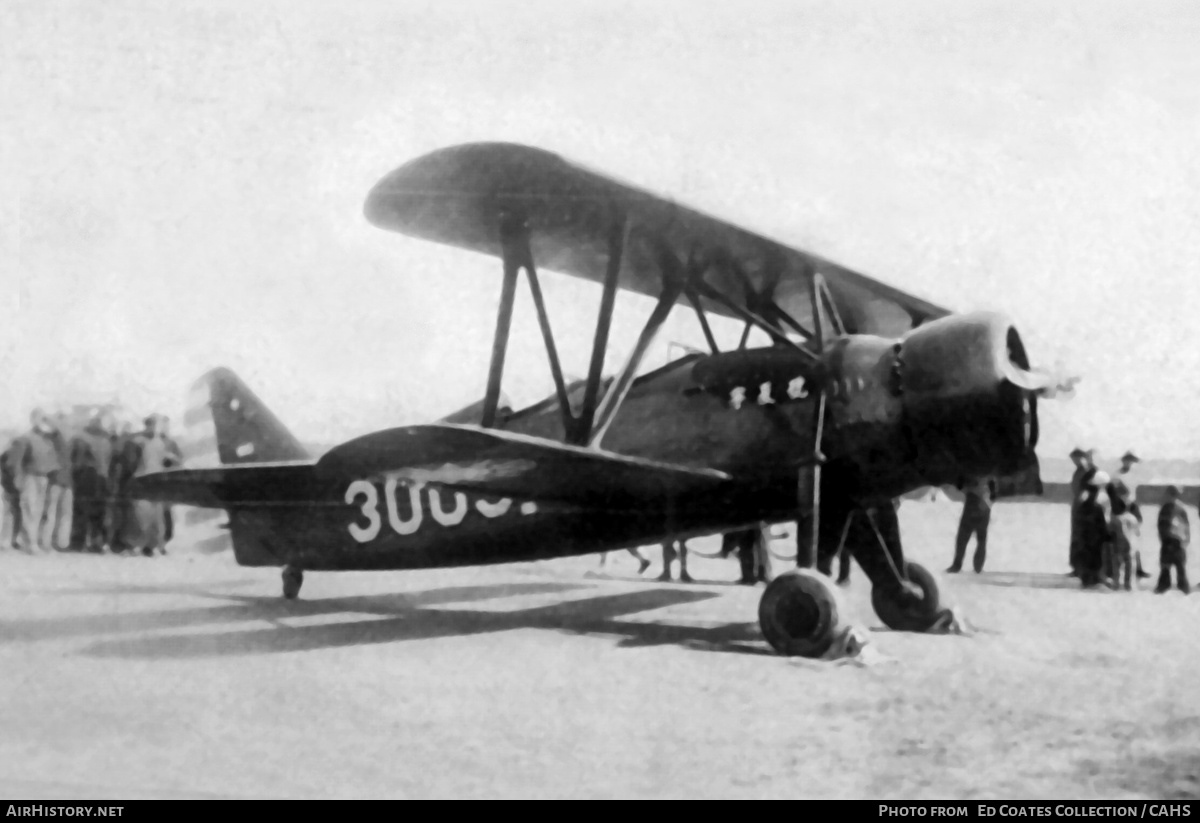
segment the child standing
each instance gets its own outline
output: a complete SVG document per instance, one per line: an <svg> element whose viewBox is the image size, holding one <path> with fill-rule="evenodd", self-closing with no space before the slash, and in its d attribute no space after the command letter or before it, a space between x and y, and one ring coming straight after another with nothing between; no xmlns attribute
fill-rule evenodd
<svg viewBox="0 0 1200 823"><path fill-rule="evenodd" d="M1186 574L1186 552L1190 537L1190 527L1188 515L1180 500L1180 489L1172 485L1166 489L1167 500L1160 509L1158 520L1158 530L1161 542L1160 573L1156 593L1163 593L1169 589L1171 584L1171 567L1176 569L1178 588L1186 594L1191 591Z"/></svg>
<svg viewBox="0 0 1200 823"><path fill-rule="evenodd" d="M1114 587L1121 586L1127 591L1132 590L1132 584L1135 579L1135 570L1141 566L1138 538L1140 531L1135 502L1131 500L1132 492L1120 478L1114 479L1109 488L1113 496L1110 528L1111 534L1111 549L1110 572Z"/></svg>

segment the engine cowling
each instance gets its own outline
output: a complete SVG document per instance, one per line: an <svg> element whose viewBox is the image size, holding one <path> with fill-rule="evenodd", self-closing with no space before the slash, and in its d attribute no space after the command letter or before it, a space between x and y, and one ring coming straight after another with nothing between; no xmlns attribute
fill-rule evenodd
<svg viewBox="0 0 1200 823"><path fill-rule="evenodd" d="M896 358L896 382L903 409L902 420L922 477L931 485L954 484L969 476L1020 474L1037 465L1034 450L1038 434L1036 399L1038 377L1029 373L1029 363L1018 333L1006 317L995 313L974 313L943 318L924 325L901 338Z"/></svg>

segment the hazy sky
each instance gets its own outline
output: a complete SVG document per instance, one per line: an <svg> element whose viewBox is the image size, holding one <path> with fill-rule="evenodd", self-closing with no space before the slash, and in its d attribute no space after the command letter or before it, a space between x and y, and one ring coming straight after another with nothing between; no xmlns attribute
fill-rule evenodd
<svg viewBox="0 0 1200 823"><path fill-rule="evenodd" d="M1036 364L1064 366L1084 376L1074 401L1044 406L1044 455L1086 442L1111 455L1131 446L1155 456L1200 456L1200 428L1192 424L1200 381L1200 8L1195 2L741 2L191 2L6 0L0 16L0 425L19 424L33 403L91 402L116 394L136 411L179 411L187 385L205 369L224 363L238 371L302 437L326 441L442 415L482 396L499 282L497 261L379 231L362 219L362 199L377 178L424 151L470 140L510 140L542 146L789 243L813 250L955 310L996 309L1012 315ZM544 278L568 370L583 375L599 288L556 275ZM531 306L522 290L506 388L519 404L552 390ZM624 297L610 367L619 365L648 303ZM671 339L697 339L694 318L679 311L655 357Z"/></svg>

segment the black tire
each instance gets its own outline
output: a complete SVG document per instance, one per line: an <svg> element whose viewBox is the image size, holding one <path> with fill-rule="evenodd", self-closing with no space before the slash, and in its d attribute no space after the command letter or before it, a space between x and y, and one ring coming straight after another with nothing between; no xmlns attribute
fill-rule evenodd
<svg viewBox="0 0 1200 823"><path fill-rule="evenodd" d="M932 626L941 613L938 587L935 577L921 565L913 562L906 562L907 579L921 590L919 597L904 589L876 585L872 589L871 597L874 611L888 628L898 631L925 632Z"/></svg>
<svg viewBox="0 0 1200 823"><path fill-rule="evenodd" d="M289 566L284 568L282 573L283 589L283 596L287 599L296 599L300 591L303 581L303 571Z"/></svg>
<svg viewBox="0 0 1200 823"><path fill-rule="evenodd" d="M830 648L836 638L840 618L836 592L827 578L807 570L793 570L779 576L769 583L759 605L759 620L761 631L768 642L778 653L789 656L820 657Z"/></svg>

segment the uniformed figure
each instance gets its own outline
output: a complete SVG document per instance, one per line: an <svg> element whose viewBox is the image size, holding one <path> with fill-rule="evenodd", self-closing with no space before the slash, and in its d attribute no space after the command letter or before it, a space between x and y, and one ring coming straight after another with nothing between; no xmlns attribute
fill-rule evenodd
<svg viewBox="0 0 1200 823"><path fill-rule="evenodd" d="M679 576L680 582L688 583L693 582L687 570L687 551L686 540L669 540L662 543L662 555L663 569L658 580L666 582L671 581L671 562L678 558L680 571Z"/></svg>
<svg viewBox="0 0 1200 823"><path fill-rule="evenodd" d="M110 413L100 412L93 416L83 431L73 438L71 446L71 463L74 480L74 508L71 547L78 551L105 552L109 551L106 513L109 497L109 475L111 470L113 421Z"/></svg>
<svg viewBox="0 0 1200 823"><path fill-rule="evenodd" d="M14 473L11 461L16 443L12 440L0 455L0 517L4 518L0 526L0 549L15 550L17 546L17 539L21 531L20 493L15 481Z"/></svg>
<svg viewBox="0 0 1200 823"><path fill-rule="evenodd" d="M1080 538L1079 509L1091 478L1097 471L1092 461L1092 450L1077 448L1069 454L1076 467L1071 480L1071 525L1069 562L1072 576L1080 576L1081 554L1082 550Z"/></svg>
<svg viewBox="0 0 1200 823"><path fill-rule="evenodd" d="M981 573L986 559L987 537L992 504L995 497L995 483L990 477L975 478L963 486L965 497L956 538L954 560L946 572L953 573L960 572L969 540L973 534L976 540L976 547L973 559L973 568L976 573Z"/></svg>
<svg viewBox="0 0 1200 823"><path fill-rule="evenodd" d="M1097 470L1091 476L1078 504L1077 520L1079 533L1078 552L1076 560L1079 576L1083 587L1093 587L1103 582L1104 558L1111 537L1110 526L1111 509L1104 490L1109 481L1108 475Z"/></svg>
<svg viewBox="0 0 1200 823"><path fill-rule="evenodd" d="M1115 487L1109 489L1109 496L1113 506L1113 515L1123 515L1127 509L1133 516L1139 528L1139 534L1143 518L1137 499L1138 484L1136 479L1135 464L1141 460L1131 451L1127 451L1121 458L1121 466L1113 480L1114 485L1119 482L1123 484L1128 491L1128 495L1123 497ZM1146 578L1150 576L1143 568L1140 553L1135 551L1136 577L1141 578Z"/></svg>
<svg viewBox="0 0 1200 823"><path fill-rule="evenodd" d="M1160 510L1158 518L1158 531L1161 544L1160 563L1160 574L1155 593L1163 593L1170 588L1172 567L1176 570L1178 588L1186 594L1190 592L1190 588L1186 573L1187 548L1190 541L1190 527L1188 514L1181 501L1179 488L1172 485L1166 489L1167 498Z"/></svg>
<svg viewBox="0 0 1200 823"><path fill-rule="evenodd" d="M1140 565L1140 554L1138 546L1138 539L1140 532L1140 523L1134 512L1137 504L1131 498L1129 489L1119 477L1114 479L1107 487L1112 509L1110 523L1111 541L1105 575L1112 579L1114 587L1122 584L1126 591L1131 590L1135 574L1134 570Z"/></svg>
<svg viewBox="0 0 1200 823"><path fill-rule="evenodd" d="M52 552L53 534L44 527L50 486L53 478L60 468L58 444L54 438L54 428L49 416L39 408L31 414L31 430L14 441L14 449L11 459L15 486L20 494L21 514L21 531L19 541L23 550L31 554Z"/></svg>

